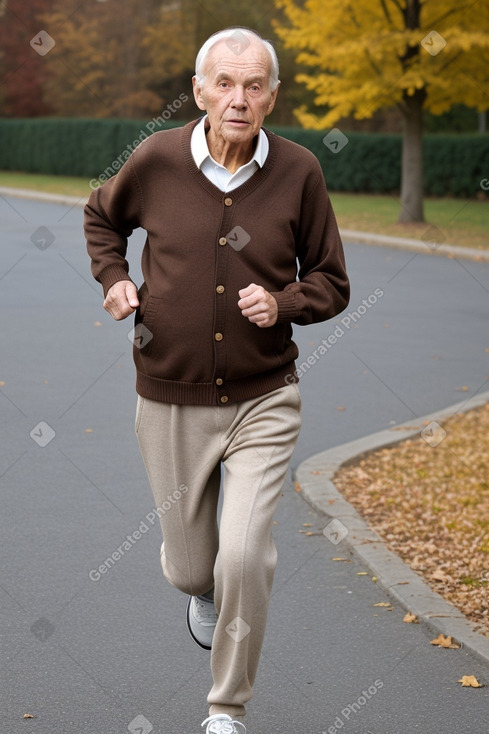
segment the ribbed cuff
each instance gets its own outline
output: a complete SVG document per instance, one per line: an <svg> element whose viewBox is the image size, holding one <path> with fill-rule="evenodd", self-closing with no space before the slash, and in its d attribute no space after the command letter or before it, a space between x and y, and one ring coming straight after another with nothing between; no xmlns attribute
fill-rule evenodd
<svg viewBox="0 0 489 734"><path fill-rule="evenodd" d="M101 272L97 278L102 285L105 297L108 291L116 282L123 281L129 281L133 282L129 276L127 271L122 265L109 265Z"/></svg>
<svg viewBox="0 0 489 734"><path fill-rule="evenodd" d="M290 291L282 291L280 292L271 293L277 302L278 310L277 322L290 322L296 318L299 314L297 305L296 294Z"/></svg>

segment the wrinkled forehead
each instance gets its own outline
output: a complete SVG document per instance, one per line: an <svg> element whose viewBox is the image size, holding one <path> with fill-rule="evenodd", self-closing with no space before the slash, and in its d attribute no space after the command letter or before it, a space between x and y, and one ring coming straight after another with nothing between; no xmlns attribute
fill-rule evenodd
<svg viewBox="0 0 489 734"><path fill-rule="evenodd" d="M271 61L269 53L261 42L252 42L244 49L235 48L229 41L221 40L211 48L207 56L203 70L204 75L209 79L214 79L225 76L238 79L263 78L266 82L271 76Z"/></svg>

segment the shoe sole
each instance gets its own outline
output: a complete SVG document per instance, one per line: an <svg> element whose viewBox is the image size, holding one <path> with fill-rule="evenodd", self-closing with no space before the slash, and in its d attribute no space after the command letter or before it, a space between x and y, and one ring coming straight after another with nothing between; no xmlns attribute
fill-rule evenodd
<svg viewBox="0 0 489 734"><path fill-rule="evenodd" d="M190 635L196 644L203 649L208 650L206 651L211 651L211 647L201 642L195 635L192 630L190 623L190 607L192 598L190 595L187 606L186 615L187 627Z"/></svg>

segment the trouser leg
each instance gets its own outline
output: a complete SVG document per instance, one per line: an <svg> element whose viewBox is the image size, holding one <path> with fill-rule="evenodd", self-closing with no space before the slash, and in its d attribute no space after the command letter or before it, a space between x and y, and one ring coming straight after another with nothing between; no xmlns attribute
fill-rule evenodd
<svg viewBox="0 0 489 734"><path fill-rule="evenodd" d="M163 535L162 558L163 571L169 582L189 595L203 594L215 586L215 602L219 617L214 637L211 661L214 684L208 698L211 713L245 714L244 703L251 698L264 634L269 600L276 560L276 551L272 536L273 517L300 429L300 399L297 386L291 385L253 400L230 406L177 406L139 399L136 426L139 443L157 507L161 508L175 489L180 492L179 499L160 518ZM221 460L225 468L222 513L219 533L217 526L217 508L220 480L219 467Z"/></svg>
<svg viewBox="0 0 489 734"><path fill-rule="evenodd" d="M139 398L136 419L136 433L160 520L163 537L161 560L164 575L170 583L187 594L198 595L208 592L214 586L213 569L218 547L217 509L220 484L220 467L221 449L216 420L216 409L202 406L183 406L161 403ZM167 499L170 495L178 498L172 503Z"/></svg>
<svg viewBox="0 0 489 734"><path fill-rule="evenodd" d="M264 636L269 602L277 556L272 534L273 517L287 473L290 460L300 429L300 399L295 385L266 395L252 407L243 406L231 428L227 448L223 458L224 467L223 500L219 539L219 549L214 570L216 607L219 617L213 640L211 662L214 684L208 698L210 714L223 712L234 716L245 713L244 704L251 698Z"/></svg>

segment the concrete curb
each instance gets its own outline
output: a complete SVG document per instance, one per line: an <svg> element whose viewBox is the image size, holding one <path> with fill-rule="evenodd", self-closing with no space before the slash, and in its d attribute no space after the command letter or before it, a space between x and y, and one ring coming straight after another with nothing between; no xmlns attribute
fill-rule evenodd
<svg viewBox="0 0 489 734"><path fill-rule="evenodd" d="M372 233L368 233L351 230L340 229L340 233L343 240L349 244L369 244L406 249L424 254L441 255L453 258L462 258L483 261L489 261L489 251L451 245L437 244L433 244L427 241L383 235Z"/></svg>
<svg viewBox="0 0 489 734"><path fill-rule="evenodd" d="M21 198L52 203L56 203L77 206L84 206L88 200L88 197L75 197L66 195L16 188L0 187L0 196L10 196L16 198Z"/></svg>
<svg viewBox="0 0 489 734"><path fill-rule="evenodd" d="M489 391L412 422L405 428L388 429L325 451L311 457L300 464L295 473L295 479L300 487L302 496L318 511L327 515L334 524L328 523L325 528L325 535L336 545L342 542L358 555L372 574L378 578L378 584L401 606L413 614L433 632L437 634L451 635L457 642L470 651L486 664L489 664L489 638L474 631L473 626L461 612L431 589L425 581L396 555L388 550L386 542L374 531L353 507L339 492L332 481L335 473L342 466L374 450L394 445L401 441L416 435L429 423L433 421L440 423L456 413L464 413L489 402Z"/></svg>
<svg viewBox="0 0 489 734"><path fill-rule="evenodd" d="M351 230L340 229L341 239L349 244L357 244L362 243L406 249L424 254L439 255L483 261L489 261L489 251L442 244L438 245L423 241L407 238L394 237L372 233L368 233ZM75 197L16 188L0 187L0 196L7 196L77 206L85 206L89 197Z"/></svg>

